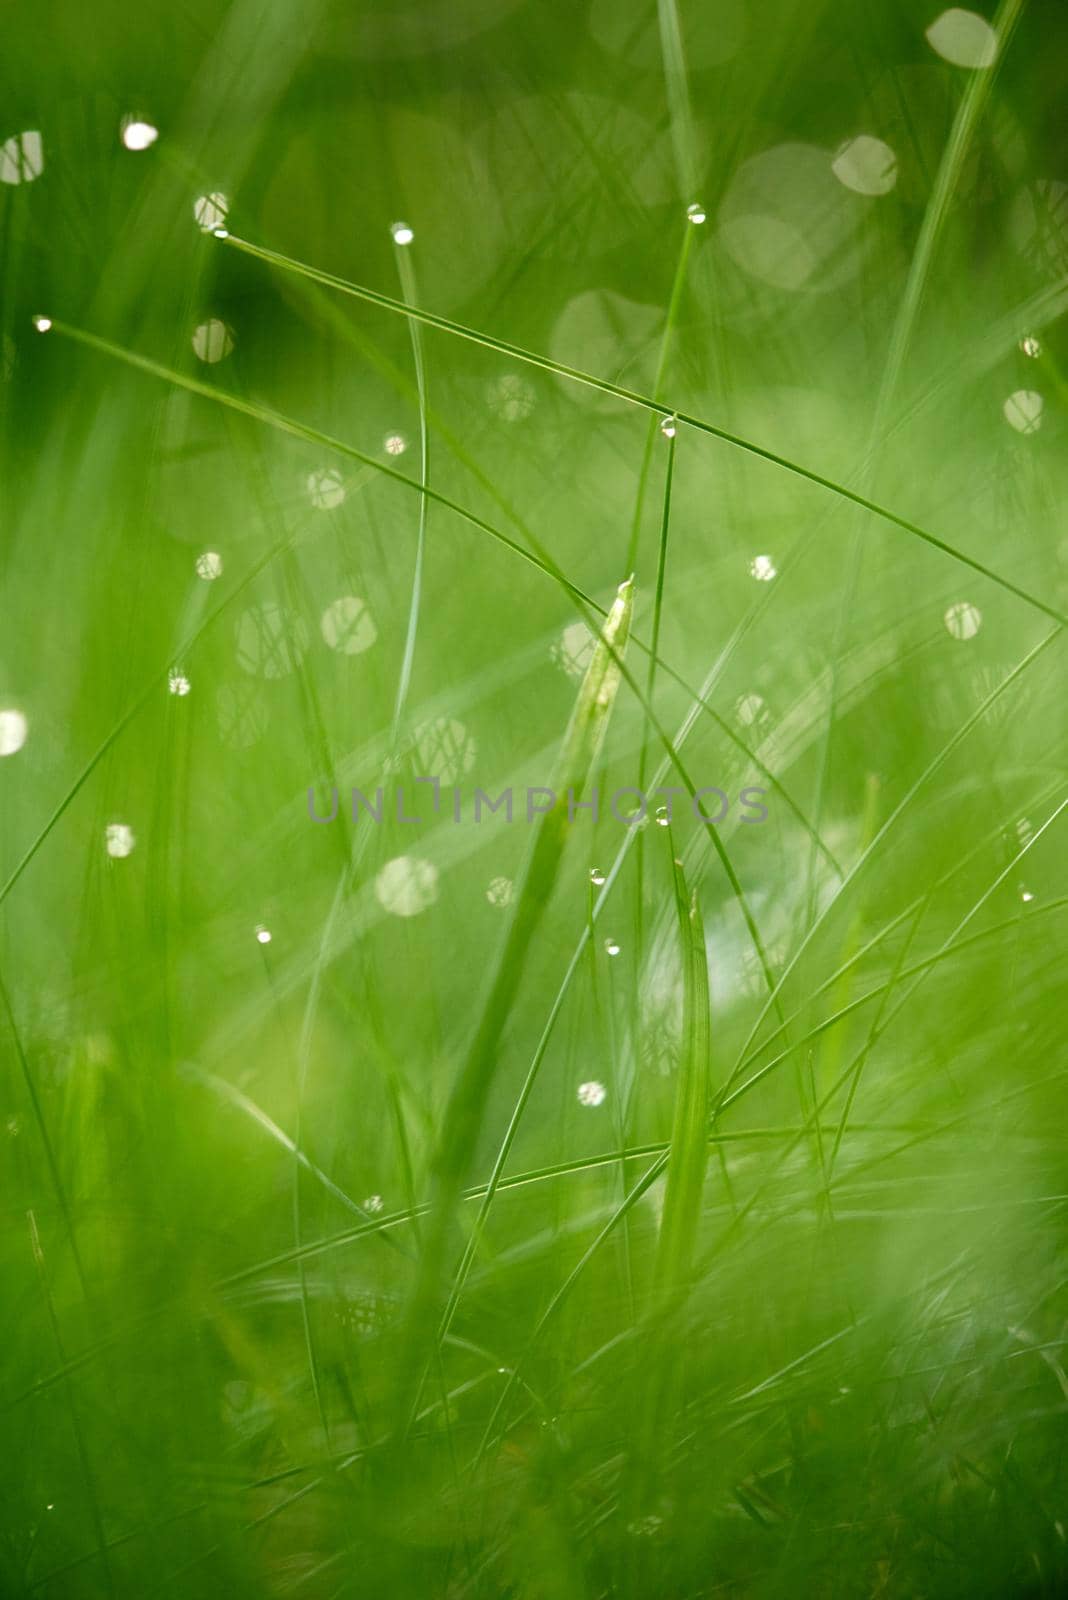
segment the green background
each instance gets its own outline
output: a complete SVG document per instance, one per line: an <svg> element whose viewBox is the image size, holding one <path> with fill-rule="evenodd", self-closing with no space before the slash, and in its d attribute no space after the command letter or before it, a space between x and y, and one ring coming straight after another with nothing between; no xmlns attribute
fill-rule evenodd
<svg viewBox="0 0 1068 1600"><path fill-rule="evenodd" d="M954 66L926 39L937 5L766 0L427 0L8 7L0 142L40 130L43 170L1 185L0 706L26 718L26 744L0 762L0 1257L3 1269L0 1591L5 1595L588 1597L1057 1595L1067 1592L1064 916L1065 308L1068 303L1067 12L1042 0L1003 6L996 68ZM434 769L465 791L549 783L581 678L566 656L632 569L635 631L595 780L603 791L653 780L666 753L643 697L696 786L768 787L765 824L575 822L552 894L486 898L494 879L519 883L532 828L487 822L309 823L306 789L386 786ZM437 1141L511 918L537 901L542 921L510 979L515 991L448 1228L426 1227ZM712 1095L691 1261L665 1302L662 1152L695 1064ZM539 1065L447 1332L412 1324L418 1263L449 1285L534 1057ZM675 906L673 856L702 910L711 1044L695 1063L686 1021L697 1001ZM840 181L840 147L863 134L890 147L871 194ZM374 623L368 649L333 649L323 613L355 596ZM474 330L476 341L311 279L302 264ZM400 917L379 873L399 856L425 906ZM197 227L195 202L225 194L229 242ZM222 361L199 360L193 333L212 318L229 329ZM548 370L546 359L636 393L629 401ZM159 129L148 150L123 147L126 116ZM130 854L108 853L114 826L133 830Z"/></svg>

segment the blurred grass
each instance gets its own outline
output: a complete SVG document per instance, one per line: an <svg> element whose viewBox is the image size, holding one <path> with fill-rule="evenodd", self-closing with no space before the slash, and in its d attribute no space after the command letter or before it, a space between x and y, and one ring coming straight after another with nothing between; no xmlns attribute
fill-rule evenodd
<svg viewBox="0 0 1068 1600"><path fill-rule="evenodd" d="M954 66L928 42L936 5L496 1L123 6L107 1L6 17L0 150L3 605L0 699L26 742L0 760L0 1106L3 1302L0 1594L15 1595L586 1597L1059 1595L1068 1592L1066 1428L1064 672L1068 207L1063 90L1068 14L1052 0L1005 5L994 68ZM525 899L526 824L449 819L448 791L551 783L595 629L633 568L634 622L595 786L675 785L674 815L635 829L582 812ZM443 808L419 826L350 820L347 794L438 774ZM686 788L766 788L767 823L697 823ZM195 202L224 194L229 242L197 226ZM342 792L336 823L309 822L308 787ZM489 974L504 970L507 993L479 1042ZM160 130L139 153L119 138L130 114Z"/></svg>

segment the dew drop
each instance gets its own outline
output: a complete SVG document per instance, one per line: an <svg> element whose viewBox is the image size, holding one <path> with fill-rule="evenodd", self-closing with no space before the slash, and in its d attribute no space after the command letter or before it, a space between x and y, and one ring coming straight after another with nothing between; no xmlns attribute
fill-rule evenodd
<svg viewBox="0 0 1068 1600"><path fill-rule="evenodd" d="M121 123L121 139L126 149L135 152L147 150L158 138L158 128L143 119L127 115Z"/></svg>
<svg viewBox="0 0 1068 1600"><path fill-rule="evenodd" d="M668 828L670 821L668 810L666 806L662 806L657 809L655 814L657 825Z"/></svg>
<svg viewBox="0 0 1068 1600"><path fill-rule="evenodd" d="M660 431L665 438L671 439L675 437L677 432L677 418L674 416L663 417L660 423Z"/></svg>
<svg viewBox="0 0 1068 1600"><path fill-rule="evenodd" d="M368 1196L363 1203L363 1209L372 1214L377 1214L382 1212L384 1204L383 1197L376 1193Z"/></svg>
<svg viewBox="0 0 1068 1600"><path fill-rule="evenodd" d="M1020 890L1020 898L1023 903L1031 903L1035 897L1032 891L1021 885Z"/></svg>
<svg viewBox="0 0 1068 1600"><path fill-rule="evenodd" d="M1021 339L1019 346L1022 353L1026 356L1032 359L1038 358L1042 352L1042 348L1040 342L1036 337L1029 335Z"/></svg>
<svg viewBox="0 0 1068 1600"><path fill-rule="evenodd" d="M601 886L606 882L604 873L599 867L592 867L589 875L591 884L597 887Z"/></svg>
<svg viewBox="0 0 1068 1600"><path fill-rule="evenodd" d="M620 944L613 938L609 936L604 943L604 948L608 956L613 957L617 956L620 952L621 948Z"/></svg>
<svg viewBox="0 0 1068 1600"><path fill-rule="evenodd" d="M190 681L186 675L177 671L172 671L168 678L168 689L171 694L178 697L183 697L189 694L191 687Z"/></svg>
<svg viewBox="0 0 1068 1600"><path fill-rule="evenodd" d="M586 1107L597 1107L604 1103L607 1091L603 1083L592 1080L583 1083L578 1086L577 1095L580 1104Z"/></svg>
<svg viewBox="0 0 1068 1600"><path fill-rule="evenodd" d="M749 571L751 576L758 581L768 582L773 580L777 575L777 570L770 555L760 554L753 557L749 565Z"/></svg>
<svg viewBox="0 0 1068 1600"><path fill-rule="evenodd" d="M272 935L269 929L262 925L258 925L255 930L255 937L258 943L265 945L271 942Z"/></svg>
<svg viewBox="0 0 1068 1600"><path fill-rule="evenodd" d="M193 210L194 218L201 231L226 234L225 223L229 208L229 199L224 193L217 191L210 194L198 196L194 203Z"/></svg>
<svg viewBox="0 0 1068 1600"><path fill-rule="evenodd" d="M689 221L695 225L702 225L706 220L706 211L704 206L699 203L695 203L688 206L686 214Z"/></svg>
<svg viewBox="0 0 1068 1600"><path fill-rule="evenodd" d="M396 221L391 226L390 230L394 243L400 246L407 246L414 240L414 231L409 224L403 221Z"/></svg>
<svg viewBox="0 0 1068 1600"><path fill-rule="evenodd" d="M47 333L52 327L52 321L49 317L39 315L33 318L33 327L40 333Z"/></svg>

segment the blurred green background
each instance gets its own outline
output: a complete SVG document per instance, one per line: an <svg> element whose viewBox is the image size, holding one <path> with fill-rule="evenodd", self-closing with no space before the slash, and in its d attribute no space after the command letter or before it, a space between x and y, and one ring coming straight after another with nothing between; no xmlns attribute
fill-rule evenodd
<svg viewBox="0 0 1068 1600"><path fill-rule="evenodd" d="M1064 848L1068 230L1067 11L1054 0L1012 0L982 17L919 0L580 0L255 0L133 5L8 7L3 27L0 752L0 1114L3 1294L0 1590L5 1596L646 1597L1059 1595L1068 1592ZM663 781L664 730L696 786L767 788L767 823L630 828L583 814L521 969L458 1209L440 1240L425 1220L438 1135L520 892L532 828L506 821L351 824L343 796L427 772L465 789L548 783L589 653L589 621L568 584L604 608L635 571L634 641L596 779L602 790ZM685 1279L662 1301L664 1157L694 1054L672 858L702 911L709 1011L707 1167ZM478 342L312 280L301 264L451 320ZM432 1246L450 1314L412 1329L419 1261ZM310 785L343 792L335 824L308 821ZM549 371L546 358L638 394L637 404ZM496 1163L502 1179L463 1255Z"/></svg>

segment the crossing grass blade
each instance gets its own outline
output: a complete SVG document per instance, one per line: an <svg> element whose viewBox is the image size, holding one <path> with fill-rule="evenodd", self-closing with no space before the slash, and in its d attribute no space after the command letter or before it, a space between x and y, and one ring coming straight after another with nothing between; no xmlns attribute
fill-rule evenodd
<svg viewBox="0 0 1068 1600"><path fill-rule="evenodd" d="M445 1107L432 1173L433 1199L421 1249L420 1264L408 1311L397 1387L404 1415L410 1415L419 1402L418 1364L430 1330L436 1331L449 1234L477 1144L500 1043L520 987L529 947L554 889L563 860L574 808L581 800L602 749L619 686L634 606L634 580L630 577L620 585L586 669L563 740L551 786L552 804L537 820L523 873L517 885L514 908L473 1040Z"/></svg>
<svg viewBox="0 0 1068 1600"><path fill-rule="evenodd" d="M709 1148L709 1117L711 1102L711 1031L708 962L703 921L696 889L688 886L682 861L672 856L671 866L682 970L683 1016L670 1141L666 1155L666 1175L647 1320L650 1359L643 1367L645 1380L633 1453L634 1467L631 1489L631 1514L639 1516L667 1442L664 1421L681 1389L684 1376L684 1343L679 1338L679 1324L684 1314L703 1205Z"/></svg>

